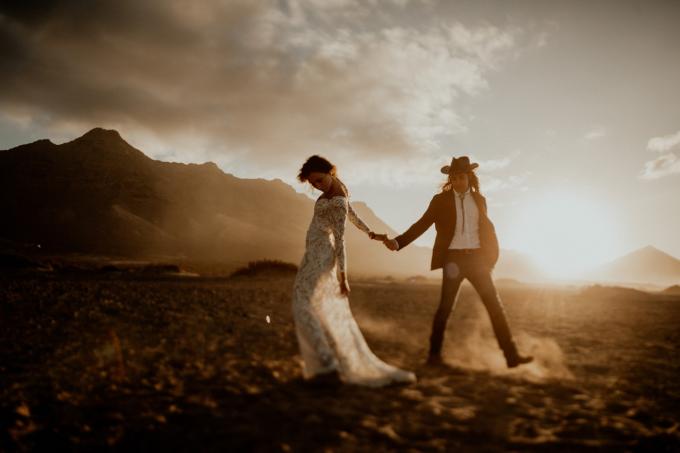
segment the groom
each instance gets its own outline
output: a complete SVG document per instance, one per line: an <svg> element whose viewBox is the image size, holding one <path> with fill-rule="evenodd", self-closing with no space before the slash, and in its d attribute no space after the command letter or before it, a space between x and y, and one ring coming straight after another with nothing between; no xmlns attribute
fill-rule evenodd
<svg viewBox="0 0 680 453"><path fill-rule="evenodd" d="M437 231L432 256L431 269L443 268L443 279L440 303L434 318L430 340L429 364L442 364L441 351L447 320L456 302L458 291L463 280L468 279L480 296L490 317L494 332L509 369L530 362L533 358L520 355L512 338L503 306L492 280L491 273L498 259L499 248L494 226L487 216L486 200L479 191L479 183L474 171L478 164L470 162L467 156L452 159L451 164L442 168L441 172L448 175L448 180L440 193L434 196L423 216L404 233L396 238L383 240L389 250L401 250L425 232L434 223Z"/></svg>

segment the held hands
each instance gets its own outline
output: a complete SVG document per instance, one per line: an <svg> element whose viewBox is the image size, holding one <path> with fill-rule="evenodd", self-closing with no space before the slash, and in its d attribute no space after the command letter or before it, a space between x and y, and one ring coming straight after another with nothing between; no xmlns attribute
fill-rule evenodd
<svg viewBox="0 0 680 453"><path fill-rule="evenodd" d="M386 237L387 238L383 239L383 243L389 250L394 251L398 250L399 246L398 242L394 239L390 239Z"/></svg>
<svg viewBox="0 0 680 453"><path fill-rule="evenodd" d="M377 234L371 230L368 234L369 238L373 240L377 240L382 241L385 246L389 249L393 251L398 250L399 246L398 242L394 239L389 239L387 234Z"/></svg>

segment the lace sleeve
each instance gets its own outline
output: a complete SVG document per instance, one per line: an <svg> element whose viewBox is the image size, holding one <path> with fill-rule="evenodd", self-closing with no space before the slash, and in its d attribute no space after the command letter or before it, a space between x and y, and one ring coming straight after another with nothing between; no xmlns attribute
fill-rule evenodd
<svg viewBox="0 0 680 453"><path fill-rule="evenodd" d="M347 216L347 205L343 202L342 204L338 204L332 211L331 226L335 241L335 252L337 265L340 272L346 272L346 260L344 236L345 228L345 224Z"/></svg>
<svg viewBox="0 0 680 453"><path fill-rule="evenodd" d="M348 202L348 217L351 222L360 230L367 234L370 232L370 228L362 221L353 209L351 203Z"/></svg>

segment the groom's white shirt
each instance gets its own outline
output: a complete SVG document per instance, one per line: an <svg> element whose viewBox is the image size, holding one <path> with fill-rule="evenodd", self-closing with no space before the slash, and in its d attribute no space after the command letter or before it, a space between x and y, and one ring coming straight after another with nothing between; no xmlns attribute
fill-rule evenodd
<svg viewBox="0 0 680 453"><path fill-rule="evenodd" d="M480 248L479 229L479 211L469 188L466 192L462 193L455 192L456 223L454 236L449 246L449 249L471 249Z"/></svg>

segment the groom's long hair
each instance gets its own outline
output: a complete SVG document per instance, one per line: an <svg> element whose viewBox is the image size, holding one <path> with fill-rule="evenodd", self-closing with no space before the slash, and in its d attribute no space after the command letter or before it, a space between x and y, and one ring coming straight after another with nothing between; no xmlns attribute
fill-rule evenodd
<svg viewBox="0 0 680 453"><path fill-rule="evenodd" d="M470 171L466 174L468 174L469 183L471 191L481 194L479 186L479 180L477 176L474 171ZM442 192L447 192L453 190L452 184L449 176L446 181L441 188Z"/></svg>

